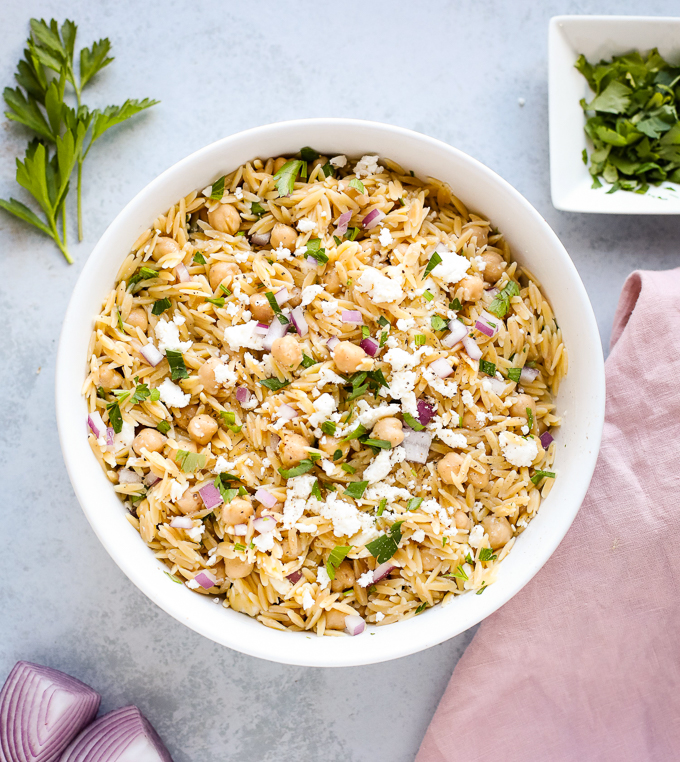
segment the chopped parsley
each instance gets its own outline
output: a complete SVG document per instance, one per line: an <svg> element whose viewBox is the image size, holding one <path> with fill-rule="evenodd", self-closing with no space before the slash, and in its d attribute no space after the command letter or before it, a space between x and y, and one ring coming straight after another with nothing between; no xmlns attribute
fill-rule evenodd
<svg viewBox="0 0 680 762"><path fill-rule="evenodd" d="M321 500L322 497L319 480L317 478L312 487L311 493L317 500Z"/></svg>
<svg viewBox="0 0 680 762"><path fill-rule="evenodd" d="M496 369L496 365L488 361L480 359L479 364L479 370L483 373L487 374L488 376L495 377Z"/></svg>
<svg viewBox="0 0 680 762"><path fill-rule="evenodd" d="M531 481L534 485L538 485L540 481L544 478L552 478L552 479L556 478L556 474L553 472L537 470L533 476L531 477Z"/></svg>
<svg viewBox="0 0 680 762"><path fill-rule="evenodd" d="M218 307L223 308L225 303L225 298L223 297L215 297L211 298L206 298L206 302L212 303L214 305Z"/></svg>
<svg viewBox="0 0 680 762"><path fill-rule="evenodd" d="M426 299L426 301L431 302L434 298L434 296L427 288L423 293L422 297Z"/></svg>
<svg viewBox="0 0 680 762"><path fill-rule="evenodd" d="M391 325L389 321L383 316L380 316L377 322L379 326L384 327Z"/></svg>
<svg viewBox="0 0 680 762"><path fill-rule="evenodd" d="M366 438L367 439L362 440L363 444L373 448L384 449L391 449L392 447L391 442L387 440Z"/></svg>
<svg viewBox="0 0 680 762"><path fill-rule="evenodd" d="M433 331L439 331L443 330L448 326L448 321L438 315L434 315L431 319L431 324Z"/></svg>
<svg viewBox="0 0 680 762"><path fill-rule="evenodd" d="M301 363L304 368L308 368L314 366L312 365L318 364L318 361L317 361L303 353L302 361Z"/></svg>
<svg viewBox="0 0 680 762"><path fill-rule="evenodd" d="M362 339L365 339L370 337L370 330L368 326L362 325L361 327L362 335Z"/></svg>
<svg viewBox="0 0 680 762"><path fill-rule="evenodd" d="M533 427L534 423L534 419L532 411L530 407L526 407L527 419L527 424L530 431Z"/></svg>
<svg viewBox="0 0 680 762"><path fill-rule="evenodd" d="M341 469L347 473L349 474L353 474L356 472L356 468L355 468L349 464L341 464ZM335 452L339 452L341 451L337 451ZM334 460L336 459L334 456Z"/></svg>
<svg viewBox="0 0 680 762"><path fill-rule="evenodd" d="M222 176L211 186L211 190L210 197L213 200L221 200L224 194L226 176Z"/></svg>
<svg viewBox="0 0 680 762"><path fill-rule="evenodd" d="M174 582L178 584L183 584L181 580L176 576L164 570L164 574L168 577Z"/></svg>
<svg viewBox="0 0 680 762"><path fill-rule="evenodd" d="M279 472L284 479L288 479L303 475L310 471L314 466L312 459L304 459L296 466L290 469L278 468Z"/></svg>
<svg viewBox="0 0 680 762"><path fill-rule="evenodd" d="M247 546L242 543L237 542L233 545L237 551L242 551L240 552L246 551L246 547Z"/></svg>
<svg viewBox="0 0 680 762"><path fill-rule="evenodd" d="M166 349L166 355L171 371L171 378L173 381L181 379L185 379L189 377L189 375L181 352L174 350Z"/></svg>
<svg viewBox="0 0 680 762"><path fill-rule="evenodd" d="M109 416L109 421L116 434L121 433L123 424L123 421L118 400L110 403L106 406Z"/></svg>
<svg viewBox="0 0 680 762"><path fill-rule="evenodd" d="M359 424L356 429L351 432L345 437L341 440L344 442L359 438L363 436L367 433L367 429L362 425L364 424Z"/></svg>
<svg viewBox="0 0 680 762"><path fill-rule="evenodd" d="M359 233L359 228L357 227L353 227L348 229L345 235L346 240L355 241Z"/></svg>
<svg viewBox="0 0 680 762"><path fill-rule="evenodd" d="M447 577L452 577L466 581L469 579L461 564L459 564L454 571L448 574L441 575Z"/></svg>
<svg viewBox="0 0 680 762"><path fill-rule="evenodd" d="M388 332L384 330L381 334L380 338L379 347L383 347L386 343L388 336Z"/></svg>
<svg viewBox="0 0 680 762"><path fill-rule="evenodd" d="M325 248L321 248L321 239L317 238L309 240L306 246L306 255L311 257L316 260L319 265L327 263L329 259L325 252Z"/></svg>
<svg viewBox="0 0 680 762"><path fill-rule="evenodd" d="M335 580L335 574L336 570L344 560L351 550L353 546L344 546L336 545L330 553L325 565L328 575L331 580Z"/></svg>
<svg viewBox="0 0 680 762"><path fill-rule="evenodd" d="M449 304L449 309L456 311L460 311L462 309L462 305L459 299L455 297Z"/></svg>
<svg viewBox="0 0 680 762"><path fill-rule="evenodd" d="M230 296L232 292L222 284L219 285L219 289L226 297Z"/></svg>
<svg viewBox="0 0 680 762"><path fill-rule="evenodd" d="M133 274L129 280L127 285L128 289L135 285L143 280L153 279L158 277L158 271L145 266L140 268L140 270Z"/></svg>
<svg viewBox="0 0 680 762"><path fill-rule="evenodd" d="M340 246L342 242L341 239L334 235L333 237L334 243L335 241L336 246Z"/></svg>
<svg viewBox="0 0 680 762"><path fill-rule="evenodd" d="M515 383L519 382L522 370L521 368L508 368L507 373L507 378Z"/></svg>
<svg viewBox="0 0 680 762"><path fill-rule="evenodd" d="M303 161L296 159L290 159L284 164L274 176L275 183L280 196L283 197L290 195L294 188L295 181L299 172L303 167Z"/></svg>
<svg viewBox="0 0 680 762"><path fill-rule="evenodd" d="M416 346L421 347L419 346L424 346L427 342L427 337L423 334L417 334L419 335L415 335L414 340Z"/></svg>
<svg viewBox="0 0 680 762"><path fill-rule="evenodd" d="M330 163L331 162L328 162L322 166L322 170L325 178L334 175L335 169Z"/></svg>
<svg viewBox="0 0 680 762"><path fill-rule="evenodd" d="M410 512L416 511L419 508L423 501L423 497L416 497L408 501L407 507L407 511Z"/></svg>
<svg viewBox="0 0 680 762"><path fill-rule="evenodd" d="M256 201L251 203L250 209L251 213L259 218L265 214L266 210L259 202Z"/></svg>
<svg viewBox="0 0 680 762"><path fill-rule="evenodd" d="M204 265L206 264L206 260L202 253L200 252L196 252L193 258L193 262L197 264Z"/></svg>
<svg viewBox="0 0 680 762"><path fill-rule="evenodd" d="M288 325L289 321L283 313L272 291L268 291L264 294L270 306L273 311L282 325Z"/></svg>
<svg viewBox="0 0 680 762"><path fill-rule="evenodd" d="M232 431L234 433L238 433L242 430L242 426L236 424L236 418L234 412L226 411L220 411L219 415L225 427Z"/></svg>
<svg viewBox="0 0 680 762"><path fill-rule="evenodd" d="M387 504L387 499L383 497L380 501L377 511L377 516L382 516L383 513L386 508Z"/></svg>
<svg viewBox="0 0 680 762"><path fill-rule="evenodd" d="M357 177L353 177L350 181L348 187L352 188L358 191L359 193L364 194L365 192L365 186Z"/></svg>
<svg viewBox="0 0 680 762"><path fill-rule="evenodd" d="M330 421L326 421L321 424L321 429L323 433L329 436L334 436L337 426L335 422Z"/></svg>
<svg viewBox="0 0 680 762"><path fill-rule="evenodd" d="M206 455L202 453L194 453L189 451L178 449L174 458L184 473L192 473L203 468L206 463Z"/></svg>
<svg viewBox="0 0 680 762"><path fill-rule="evenodd" d="M161 315L165 311L171 308L172 304L169 298L164 298L155 302L152 309L152 314L156 316Z"/></svg>
<svg viewBox="0 0 680 762"><path fill-rule="evenodd" d="M487 310L500 319L505 317L510 308L510 301L512 297L519 295L520 292L518 284L514 281L509 281L495 297L489 306Z"/></svg>
<svg viewBox="0 0 680 762"><path fill-rule="evenodd" d="M476 595L480 595L484 592L487 587L487 585L485 581L480 588L476 593Z"/></svg>
<svg viewBox="0 0 680 762"><path fill-rule="evenodd" d="M221 477L221 473L214 481L214 485L219 491L223 501L227 505L239 495L239 489L231 487L228 481L224 481Z"/></svg>
<svg viewBox="0 0 680 762"><path fill-rule="evenodd" d="M440 255L435 251L432 255L427 265L422 277L423 279L427 278L434 268L438 265L442 263L442 259Z"/></svg>
<svg viewBox="0 0 680 762"><path fill-rule="evenodd" d="M493 549L486 547L481 548L479 555L479 561L484 562L489 562L497 559L497 555L493 553Z"/></svg>
<svg viewBox="0 0 680 762"><path fill-rule="evenodd" d="M358 482L351 482L345 490L344 494L348 496L357 500L362 497L368 485L368 481L360 481Z"/></svg>
<svg viewBox="0 0 680 762"><path fill-rule="evenodd" d="M404 412L403 417L404 421L408 426L416 431L420 431L425 428L415 417L408 413Z"/></svg>
<svg viewBox="0 0 680 762"><path fill-rule="evenodd" d="M340 449L336 449L333 454L333 458L332 458L334 462L342 458L342 450ZM349 466L349 470L347 469L349 473L354 473L355 471L354 467Z"/></svg>
<svg viewBox="0 0 680 762"><path fill-rule="evenodd" d="M291 382L288 380L281 381L277 378L270 378L268 379L260 380L259 383L267 388L272 391L278 391L283 388L289 385Z"/></svg>
<svg viewBox="0 0 680 762"><path fill-rule="evenodd" d="M319 158L320 154L314 149L308 146L306 146L301 149L299 153L300 159L306 162L312 162Z"/></svg>
<svg viewBox="0 0 680 762"><path fill-rule="evenodd" d="M169 423L163 420L158 423L156 427L159 432L163 434L167 434L171 427Z"/></svg>
<svg viewBox="0 0 680 762"><path fill-rule="evenodd" d="M387 532L367 544L366 547L375 558L378 564L384 563L394 556L397 550L402 536L401 531L401 525L405 522L399 521L393 524Z"/></svg>
<svg viewBox="0 0 680 762"><path fill-rule="evenodd" d="M122 316L119 310L116 310L117 316L117 321L119 329L122 333L126 333L123 323Z"/></svg>
<svg viewBox="0 0 680 762"><path fill-rule="evenodd" d="M416 615L421 613L424 609L428 607L428 603L427 602L423 602L416 608L415 613Z"/></svg>

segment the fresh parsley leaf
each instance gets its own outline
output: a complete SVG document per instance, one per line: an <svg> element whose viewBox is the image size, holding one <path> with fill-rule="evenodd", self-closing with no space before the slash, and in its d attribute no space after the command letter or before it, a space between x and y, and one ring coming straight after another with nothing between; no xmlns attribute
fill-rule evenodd
<svg viewBox="0 0 680 762"><path fill-rule="evenodd" d="M321 247L321 239L316 238L309 240L306 246L306 255L315 259L319 265L327 263L329 259L325 253L325 249Z"/></svg>
<svg viewBox="0 0 680 762"><path fill-rule="evenodd" d="M221 176L211 187L210 199L215 200L221 200L224 194L225 186L225 182L226 176Z"/></svg>
<svg viewBox="0 0 680 762"><path fill-rule="evenodd" d="M319 158L320 154L314 149L308 146L304 146L300 151L300 159L306 162L312 162Z"/></svg>
<svg viewBox="0 0 680 762"><path fill-rule="evenodd" d="M438 252L434 251L429 261L423 274L422 279L425 280L436 266L442 262L442 259Z"/></svg>
<svg viewBox="0 0 680 762"><path fill-rule="evenodd" d="M377 321L378 323L381 327L385 327L392 324L383 316L380 316Z"/></svg>
<svg viewBox="0 0 680 762"><path fill-rule="evenodd" d="M284 197L289 195L293 192L295 180L303 166L303 161L296 159L290 159L284 164L274 176L279 196Z"/></svg>
<svg viewBox="0 0 680 762"><path fill-rule="evenodd" d="M387 532L367 544L366 547L375 558L378 564L384 563L394 556L398 548L399 543L401 540L401 525L405 522L399 521L393 524Z"/></svg>
<svg viewBox="0 0 680 762"><path fill-rule="evenodd" d="M384 330L381 334L380 338L379 347L383 347L386 343L388 336L388 332Z"/></svg>
<svg viewBox="0 0 680 762"><path fill-rule="evenodd" d="M445 574L441 576L448 577L452 577L466 581L469 579L469 578L460 563L452 573Z"/></svg>
<svg viewBox="0 0 680 762"><path fill-rule="evenodd" d="M484 562L489 562L497 559L497 555L493 553L493 549L486 547L481 548L479 555L479 561Z"/></svg>
<svg viewBox="0 0 680 762"><path fill-rule="evenodd" d="M340 449L336 449L333 454L332 458L334 462L342 458L342 450ZM343 466L344 470L348 471L350 473L354 473L356 469L350 466L345 467Z"/></svg>
<svg viewBox="0 0 680 762"><path fill-rule="evenodd" d="M281 381L277 378L270 378L268 379L260 380L259 383L267 388L272 391L278 391L283 388L287 386L291 383L289 380Z"/></svg>
<svg viewBox="0 0 680 762"><path fill-rule="evenodd" d="M347 473L349 474L353 474L357 471L354 467L347 463L343 463L345 464L341 464L341 469ZM336 451L339 452L341 451Z"/></svg>
<svg viewBox="0 0 680 762"><path fill-rule="evenodd" d="M157 270L143 265L138 271L131 276L127 284L128 289L130 289L138 283L143 280L156 279L159 274Z"/></svg>
<svg viewBox="0 0 680 762"><path fill-rule="evenodd" d="M266 212L265 208L258 202L256 201L251 203L250 211L254 215L260 219Z"/></svg>
<svg viewBox="0 0 680 762"><path fill-rule="evenodd" d="M304 368L308 368L314 366L312 365L318 364L318 361L317 361L303 353L302 361L301 363Z"/></svg>
<svg viewBox="0 0 680 762"><path fill-rule="evenodd" d="M321 424L321 427L320 427L324 434L333 437L335 433L337 426L335 422L330 421L326 421Z"/></svg>
<svg viewBox="0 0 680 762"><path fill-rule="evenodd" d="M556 474L553 472L537 470L531 478L531 481L536 487L543 478L552 478L552 479L556 478Z"/></svg>
<svg viewBox="0 0 680 762"><path fill-rule="evenodd" d="M408 413L404 412L403 415L404 421L408 426L416 431L421 431L425 428L415 417Z"/></svg>
<svg viewBox="0 0 680 762"><path fill-rule="evenodd" d="M156 316L161 315L165 311L171 308L172 304L169 298L164 298L155 302L152 309L152 314Z"/></svg>
<svg viewBox="0 0 680 762"><path fill-rule="evenodd" d="M196 252L193 258L193 262L197 264L204 265L206 264L206 260L204 256L201 252Z"/></svg>
<svg viewBox="0 0 680 762"><path fill-rule="evenodd" d="M518 284L514 281L509 281L494 298L488 308L488 311L501 319L505 317L510 308L511 297L518 296L520 292Z"/></svg>
<svg viewBox="0 0 680 762"><path fill-rule="evenodd" d="M494 363L484 360L480 359L479 364L479 370L489 376L494 377L496 372L496 366Z"/></svg>
<svg viewBox="0 0 680 762"><path fill-rule="evenodd" d="M222 284L219 284L219 289L226 297L230 296L232 292Z"/></svg>
<svg viewBox="0 0 680 762"><path fill-rule="evenodd" d="M377 516L382 516L387 505L387 499L383 497L380 501L377 511Z"/></svg>
<svg viewBox="0 0 680 762"><path fill-rule="evenodd" d="M434 299L434 295L428 290L424 290L422 297L426 299L426 301L430 302Z"/></svg>
<svg viewBox="0 0 680 762"><path fill-rule="evenodd" d="M178 584L183 584L181 580L176 576L164 570L164 574L168 577L174 582Z"/></svg>
<svg viewBox="0 0 680 762"><path fill-rule="evenodd" d="M416 511L419 508L423 501L423 497L416 497L408 501L407 507L407 511L410 512Z"/></svg>
<svg viewBox="0 0 680 762"><path fill-rule="evenodd" d="M238 542L234 543L234 548L238 551L243 552L247 550L246 545L242 543Z"/></svg>
<svg viewBox="0 0 680 762"><path fill-rule="evenodd" d="M527 419L527 424L530 431L533 427L534 422L534 418L533 413L530 407L526 407Z"/></svg>
<svg viewBox="0 0 680 762"><path fill-rule="evenodd" d="M357 500L361 499L368 485L368 481L360 481L358 482L351 482L345 490L344 494L348 496Z"/></svg>
<svg viewBox="0 0 680 762"><path fill-rule="evenodd" d="M427 339L426 335L422 334L419 334L414 336L414 342L417 347L423 346L427 343Z"/></svg>
<svg viewBox="0 0 680 762"><path fill-rule="evenodd" d="M237 425L235 413L230 411L220 411L219 415L225 427L232 431L234 433L239 433L242 429L242 425Z"/></svg>
<svg viewBox="0 0 680 762"><path fill-rule="evenodd" d="M348 229L345 235L346 240L355 241L359 233L359 228L357 227L353 227Z"/></svg>
<svg viewBox="0 0 680 762"><path fill-rule="evenodd" d="M507 368L507 377L508 379L517 383L519 382L522 370L521 368Z"/></svg>
<svg viewBox="0 0 680 762"><path fill-rule="evenodd" d="M356 429L351 432L345 437L344 437L342 441L345 442L362 437L367 433L367 429L362 425L364 424L359 424Z"/></svg>
<svg viewBox="0 0 680 762"><path fill-rule="evenodd" d="M290 479L307 473L315 466L311 459L304 459L299 464L299 465L289 469L279 468L279 472L284 479Z"/></svg>
<svg viewBox="0 0 680 762"><path fill-rule="evenodd" d="M163 434L167 434L171 427L169 423L163 420L158 423L156 427L159 432Z"/></svg>
<svg viewBox="0 0 680 762"><path fill-rule="evenodd" d="M183 473L194 473L195 471L203 469L206 463L206 455L202 453L195 453L179 449L176 453L175 458Z"/></svg>
<svg viewBox="0 0 680 762"><path fill-rule="evenodd" d="M370 330L368 326L362 325L361 327L362 335L362 339L369 338L370 336Z"/></svg>
<svg viewBox="0 0 680 762"><path fill-rule="evenodd" d="M123 424L123 421L118 400L110 403L106 406L109 416L109 421L116 434L121 433Z"/></svg>
<svg viewBox="0 0 680 762"><path fill-rule="evenodd" d="M440 331L445 329L448 325L448 321L438 315L434 315L431 319L431 325L434 331Z"/></svg>
<svg viewBox="0 0 680 762"><path fill-rule="evenodd" d="M364 194L365 192L365 186L358 178L354 177L350 181L348 187L352 188L358 191L359 193Z"/></svg>
<svg viewBox="0 0 680 762"><path fill-rule="evenodd" d="M462 305L459 299L455 297L449 304L449 309L456 311L460 311L462 309Z"/></svg>
<svg viewBox="0 0 680 762"><path fill-rule="evenodd" d="M362 440L363 444L373 448L384 449L391 449L392 447L391 442L387 440L367 438Z"/></svg>
<svg viewBox="0 0 680 762"><path fill-rule="evenodd" d="M336 570L344 560L351 550L353 546L344 546L336 545L330 553L325 565L328 575L331 580L335 579Z"/></svg>
<svg viewBox="0 0 680 762"><path fill-rule="evenodd" d="M423 611L429 606L426 602L423 602L416 608L415 613L416 615L421 613Z"/></svg>
<svg viewBox="0 0 680 762"><path fill-rule="evenodd" d="M171 378L173 381L181 379L185 379L189 377L189 375L181 352L174 350L166 349L166 355L171 371Z"/></svg>
<svg viewBox="0 0 680 762"><path fill-rule="evenodd" d="M342 242L341 239L334 235L333 237L334 243L335 241L336 246L340 246Z"/></svg>
<svg viewBox="0 0 680 762"><path fill-rule="evenodd" d="M275 296L272 291L267 291L265 294L269 304L279 321L283 325L288 325L289 321L282 312L281 308L276 300Z"/></svg>
<svg viewBox="0 0 680 762"><path fill-rule="evenodd" d="M320 487L320 483L318 479L316 479L312 488L311 493L316 499L320 501L322 500L322 496Z"/></svg>
<svg viewBox="0 0 680 762"><path fill-rule="evenodd" d="M328 177L334 175L335 171L335 168L329 163L331 162L328 162L322 166L322 170L324 174L324 177Z"/></svg>

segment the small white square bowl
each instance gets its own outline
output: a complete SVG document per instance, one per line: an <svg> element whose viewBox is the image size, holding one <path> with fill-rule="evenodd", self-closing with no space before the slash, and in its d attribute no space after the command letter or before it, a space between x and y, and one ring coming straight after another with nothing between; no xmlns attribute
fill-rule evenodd
<svg viewBox="0 0 680 762"><path fill-rule="evenodd" d="M593 146L584 131L585 117L579 101L585 97L589 102L594 96L582 74L573 67L581 53L592 63L634 50L644 52L656 47L664 58L674 63L680 62L680 18L619 16L556 16L549 23L549 118L551 193L553 205L562 211L619 214L680 214L680 186L665 182L659 186L651 186L646 194L622 191L606 194L609 187L605 182L600 189L591 189L593 180L582 160L583 149L587 148L589 156Z"/></svg>

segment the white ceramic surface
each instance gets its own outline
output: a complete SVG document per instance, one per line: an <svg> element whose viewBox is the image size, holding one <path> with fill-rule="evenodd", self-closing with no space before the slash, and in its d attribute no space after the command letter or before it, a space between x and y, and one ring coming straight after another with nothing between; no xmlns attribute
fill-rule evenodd
<svg viewBox="0 0 680 762"><path fill-rule="evenodd" d="M619 214L680 214L680 185L665 182L659 187L652 186L646 194L619 191L608 194L609 185L605 183L598 189L591 189L593 180L582 160L582 151L587 148L589 156L593 145L584 132L585 117L579 101L584 97L588 103L594 96L585 79L573 66L581 53L588 61L595 62L635 50L646 52L655 46L669 62L680 64L680 18L623 16L556 16L549 23L549 122L551 191L553 206L562 211Z"/></svg>
<svg viewBox="0 0 680 762"><path fill-rule="evenodd" d="M58 351L56 381L56 407L61 445L72 484L90 524L116 563L145 594L176 619L212 640L251 655L285 663L315 666L345 666L374 663L411 654L457 635L489 615L521 589L549 558L569 528L581 504L594 469L602 431L604 407L604 376L602 352L594 316L581 280L559 240L535 209L503 179L469 156L441 142L401 128L358 120L312 119L268 125L225 138L187 157L156 178L123 209L101 238L83 269L67 310ZM124 510L88 446L85 430L86 407L80 391L86 370L86 352L94 317L132 243L154 218L191 189L200 188L252 157L294 153L307 144L327 154L344 153L355 156L372 151L391 158L421 176L434 175L449 182L457 195L472 209L486 215L504 233L519 261L527 265L543 284L554 309L570 353L570 373L561 386L558 407L565 419L558 436L557 481L550 495L501 568L498 581L481 595L463 595L447 607L436 607L408 621L389 626L372 628L359 637L325 638L269 630L254 619L222 607L172 582L125 518Z"/></svg>

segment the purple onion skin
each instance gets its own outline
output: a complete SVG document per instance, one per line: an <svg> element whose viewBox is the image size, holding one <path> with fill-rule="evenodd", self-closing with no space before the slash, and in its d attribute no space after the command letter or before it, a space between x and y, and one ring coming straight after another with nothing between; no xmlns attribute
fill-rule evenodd
<svg viewBox="0 0 680 762"><path fill-rule="evenodd" d="M540 440L542 445L544 449L547 449L550 444L554 441L554 437L547 431L541 435Z"/></svg>
<svg viewBox="0 0 680 762"><path fill-rule="evenodd" d="M288 575L287 578L293 585L298 583L297 582L302 578L302 572L298 570Z"/></svg>
<svg viewBox="0 0 680 762"><path fill-rule="evenodd" d="M417 403L418 419L421 424L425 426L428 425L434 416L434 410L430 404L424 400L418 400Z"/></svg>

